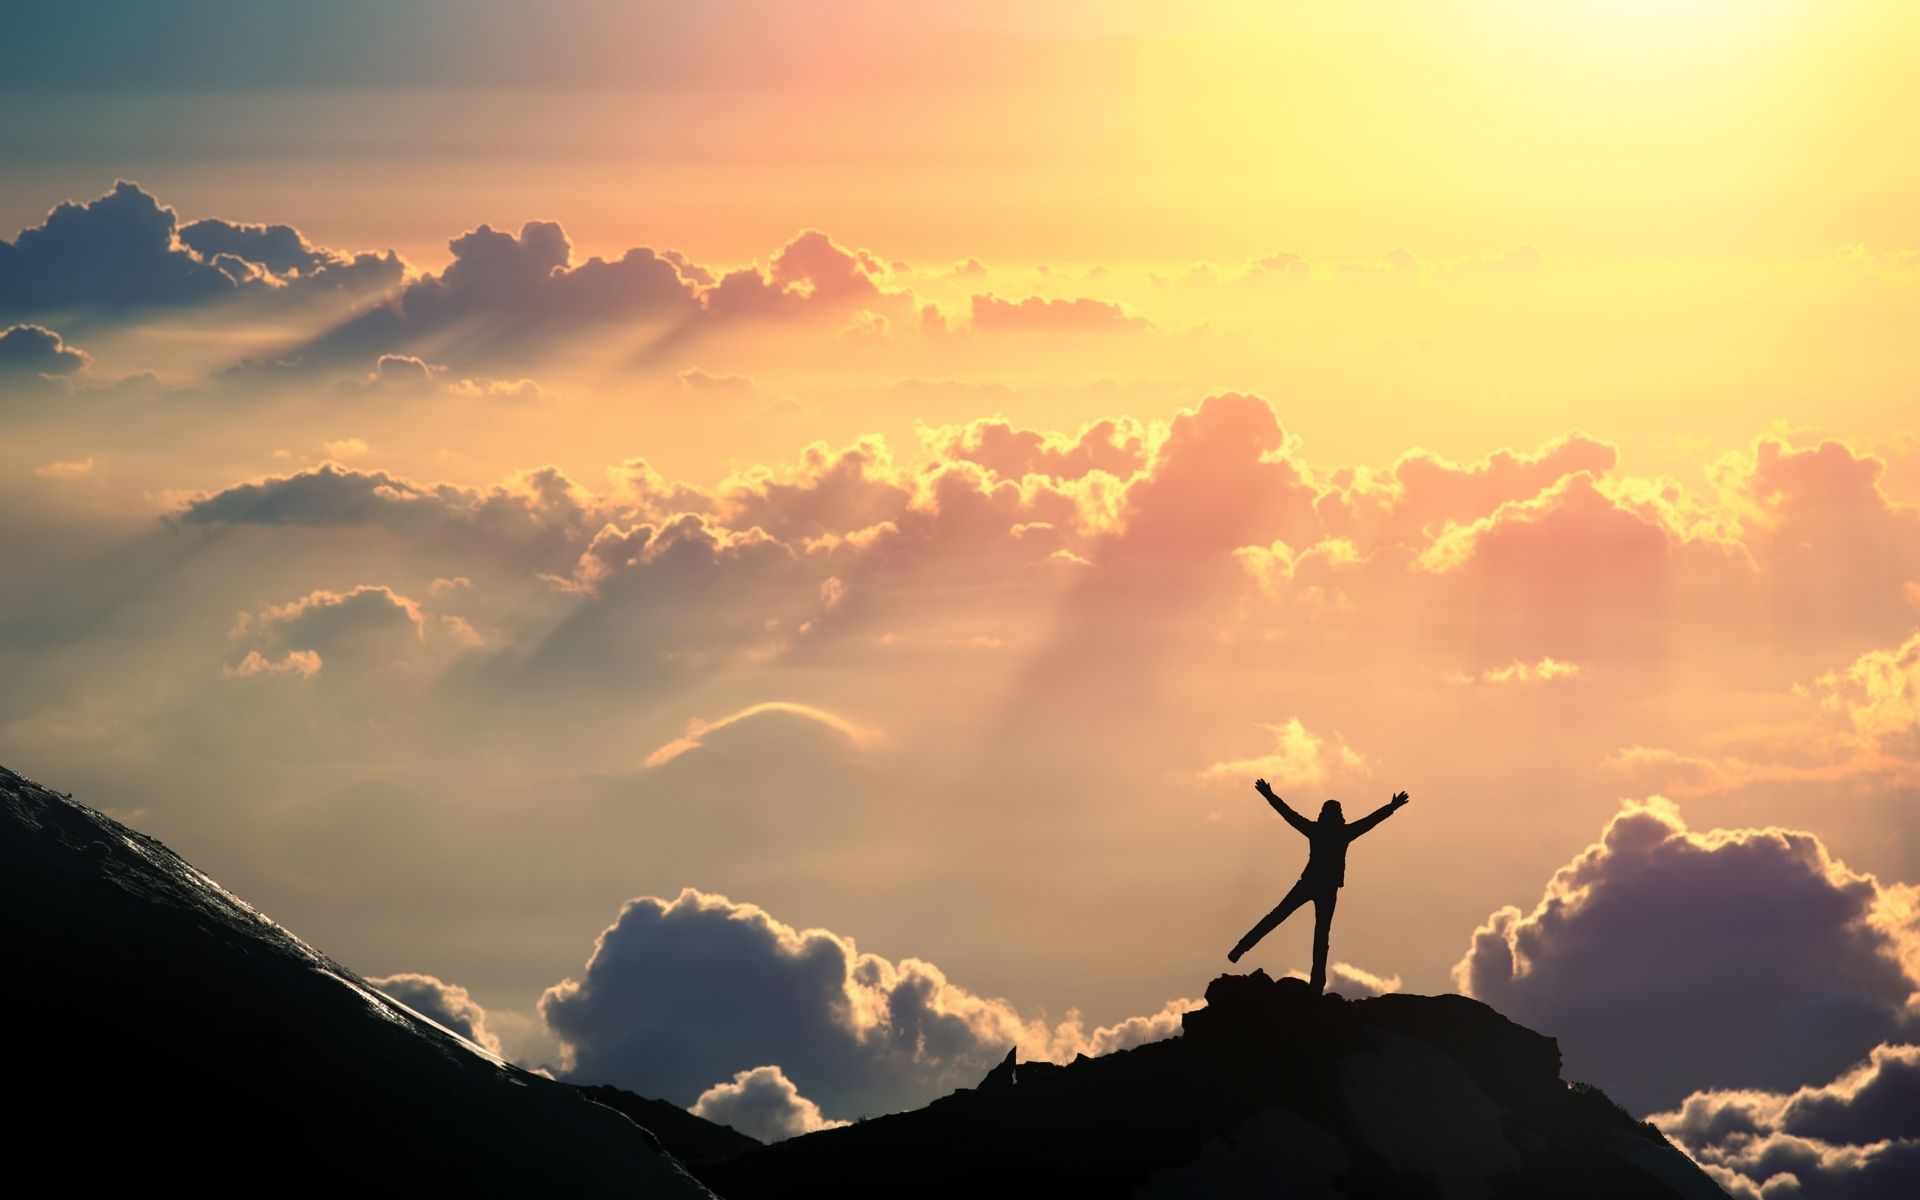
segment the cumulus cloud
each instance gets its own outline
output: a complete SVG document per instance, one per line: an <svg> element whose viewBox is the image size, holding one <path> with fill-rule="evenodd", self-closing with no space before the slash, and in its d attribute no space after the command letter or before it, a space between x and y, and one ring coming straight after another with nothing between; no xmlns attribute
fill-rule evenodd
<svg viewBox="0 0 1920 1200"><path fill-rule="evenodd" d="M132 182L120 181L105 195L84 203L64 202L52 210L41 225L22 230L13 242L0 241L0 313L44 313L75 310L118 310L198 302L231 295L243 288L270 288L324 280L327 286L385 286L398 280L404 268L394 254L346 256L312 248L290 227L239 226L220 221L200 221L181 232L176 214Z"/></svg>
<svg viewBox="0 0 1920 1200"><path fill-rule="evenodd" d="M463 364L497 362L548 350L617 321L630 330L638 359L645 359L706 329L730 322L845 317L865 310L911 310L911 296L883 288L889 268L869 252L844 248L816 229L802 232L775 253L765 271L755 265L719 274L676 252L634 246L612 261L597 257L576 263L566 232L554 221L529 221L516 234L482 225L448 242L454 259L444 271L415 278L391 298L288 352L288 362L353 360L376 354L419 354L430 348L435 360Z"/></svg>
<svg viewBox="0 0 1920 1200"><path fill-rule="evenodd" d="M946 459L977 463L1001 479L1017 480L1035 474L1057 479L1079 479L1097 470L1124 480L1145 465L1147 431L1139 422L1128 419L1103 419L1087 424L1074 436L1017 427L1002 418L986 418L963 424L924 429L921 436L933 452Z"/></svg>
<svg viewBox="0 0 1920 1200"><path fill-rule="evenodd" d="M697 303L694 287L670 261L648 248L633 248L612 262L596 257L574 264L571 245L560 225L546 221L528 221L517 235L482 225L448 242L454 260L440 274L427 274L407 284L391 300L355 316L294 352L293 357L360 360L383 353L404 354L430 344L437 360L495 361L590 329L593 325L614 320L677 320L692 315Z"/></svg>
<svg viewBox="0 0 1920 1200"><path fill-rule="evenodd" d="M824 1117L817 1104L803 1096L778 1066L762 1066L736 1073L730 1081L718 1083L701 1094L690 1109L696 1116L732 1128L766 1144L848 1123Z"/></svg>
<svg viewBox="0 0 1920 1200"><path fill-rule="evenodd" d="M750 267L726 273L702 298L704 311L719 319L784 317L792 318L815 314L839 317L884 304L887 294L882 287L890 272L887 265L868 251L842 247L820 230L805 230L794 237L774 255L766 272ZM910 298L901 293L900 300L910 309Z"/></svg>
<svg viewBox="0 0 1920 1200"><path fill-rule="evenodd" d="M466 549L505 557L537 570L559 569L578 558L587 539L609 520L632 519L646 497L628 492L613 509L596 506L581 488L556 468L545 467L518 473L488 488L472 488L413 480L381 471L364 471L328 461L316 467L283 475L271 475L184 497L175 519L185 525L224 528L255 526L335 528L373 527L411 538L456 542Z"/></svg>
<svg viewBox="0 0 1920 1200"><path fill-rule="evenodd" d="M1366 759L1350 747L1336 734L1329 738L1310 733L1296 716L1282 724L1265 726L1274 745L1268 753L1252 757L1213 763L1199 772L1199 779L1210 782L1226 781L1248 783L1257 777L1266 777L1279 789L1317 786L1337 774L1350 774L1366 770Z"/></svg>
<svg viewBox="0 0 1920 1200"><path fill-rule="evenodd" d="M971 1086L1013 1046L1029 1059L1103 1053L1178 1032L1178 1012L1196 1005L1182 1000L1154 1016L1088 1030L1075 1013L1054 1026L952 983L934 964L912 958L894 961L859 950L851 939L822 929L798 930L752 905L687 888L671 901L647 896L630 901L599 938L582 980L563 980L542 995L541 1013L566 1050L566 1077L583 1082L608 1082L684 1104L692 1104L714 1083L771 1063L829 1115L840 1117L910 1108L958 1086Z"/></svg>
<svg viewBox="0 0 1920 1200"><path fill-rule="evenodd" d="M65 343L60 334L38 325L25 324L11 326L0 332L0 379L10 374L62 376L82 370L92 361L86 352Z"/></svg>
<svg viewBox="0 0 1920 1200"><path fill-rule="evenodd" d="M1909 1194L1920 1177L1920 1045L1875 1046L1866 1062L1831 1082L1787 1092L1707 1090L1689 1095L1677 1108L1654 1115L1651 1120L1707 1169L1734 1196L1745 1200L1799 1196L1812 1200L1870 1200Z"/></svg>
<svg viewBox="0 0 1920 1200"><path fill-rule="evenodd" d="M1864 748L1920 760L1920 632L1916 632L1896 648L1867 651L1842 670L1823 675L1817 682L1823 707L1842 715Z"/></svg>
<svg viewBox="0 0 1920 1200"><path fill-rule="evenodd" d="M339 670L385 670L404 667L421 654L431 628L449 634L453 644L471 644L471 629L461 620L429 622L417 602L383 585L360 585L343 592L317 590L292 601L241 614L230 631L230 641L249 647L239 661L222 669L228 678L245 678L265 674L315 676L326 665L330 675Z"/></svg>
<svg viewBox="0 0 1920 1200"><path fill-rule="evenodd" d="M366 982L408 1007L497 1056L502 1056L501 1040L487 1029L487 1012L463 987L443 981L431 975L416 973L398 973L390 976L368 978Z"/></svg>
<svg viewBox="0 0 1920 1200"><path fill-rule="evenodd" d="M1920 1029L1912 999L1918 985L1912 890L1848 870L1812 834L1775 828L1691 832L1671 803L1630 804L1609 822L1600 840L1555 874L1534 909L1502 908L1477 930L1453 974L1460 990L1494 1005L1513 1018L1560 1039L1570 1077L1592 1080L1637 1112L1666 1107L1699 1088L1790 1088L1830 1078L1881 1042Z"/></svg>
<svg viewBox="0 0 1920 1200"><path fill-rule="evenodd" d="M753 705L712 721L693 719L682 736L662 745L647 756L643 765L649 769L661 766L703 745L708 735L740 722L769 715L783 715L798 718L839 734L856 748L867 748L881 737L880 731L862 726L827 710L793 702L773 701Z"/></svg>
<svg viewBox="0 0 1920 1200"><path fill-rule="evenodd" d="M240 281L247 277L228 266L229 262L257 266L267 279L283 285L296 282L335 289L384 288L401 281L405 267L391 250L383 254L364 252L350 255L311 245L297 229L284 224L248 224L207 217L179 229L178 241Z"/></svg>

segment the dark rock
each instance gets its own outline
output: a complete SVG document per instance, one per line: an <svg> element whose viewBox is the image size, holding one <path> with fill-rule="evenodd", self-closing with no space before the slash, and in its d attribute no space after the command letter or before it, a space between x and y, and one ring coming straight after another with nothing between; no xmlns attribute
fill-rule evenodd
<svg viewBox="0 0 1920 1200"><path fill-rule="evenodd" d="M975 1090L981 1091L993 1091L1012 1088L1015 1084L1017 1046L1008 1050L1006 1057L986 1075Z"/></svg>
<svg viewBox="0 0 1920 1200"><path fill-rule="evenodd" d="M57 1173L67 1182L50 1188L94 1194L147 1194L183 1186L211 1195L304 1195L414 1188L460 1194L703 1196L708 1193L630 1119L564 1085L504 1063L383 996L149 838L0 767L0 953L9 983L0 991L11 1096L7 1133L17 1168Z"/></svg>
<svg viewBox="0 0 1920 1200"><path fill-rule="evenodd" d="M581 1093L593 1101L622 1113L654 1135L664 1149L678 1161L688 1165L716 1161L736 1152L759 1147L764 1143L730 1127L709 1121L665 1100L645 1097L610 1085L576 1085Z"/></svg>
<svg viewBox="0 0 1920 1200"><path fill-rule="evenodd" d="M1206 989L1207 1006L1185 1015L1181 1037L1063 1066L1003 1061L978 1088L955 1093L919 1110L873 1119L735 1155L698 1171L714 1189L732 1200L815 1194L950 1196L1207 1196L1227 1194L1386 1196L1720 1197L1724 1194L1690 1160L1641 1123L1559 1080L1557 1045L1465 997L1391 996L1348 1002L1258 972L1217 977Z"/></svg>

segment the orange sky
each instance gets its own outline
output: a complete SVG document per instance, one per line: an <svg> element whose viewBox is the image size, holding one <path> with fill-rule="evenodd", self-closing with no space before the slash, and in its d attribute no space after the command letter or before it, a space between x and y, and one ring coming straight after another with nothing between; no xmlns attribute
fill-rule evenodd
<svg viewBox="0 0 1920 1200"><path fill-rule="evenodd" d="M667 10L582 2L551 23L512 9L253 13L203 3L152 29L129 8L102 26L116 71L72 59L58 8L32 17L47 63L11 60L0 155L0 551L15 568L0 625L0 759L149 828L288 924L366 972L427 971L470 987L529 1061L560 1053L534 999L572 971L623 900L698 888L932 962L976 993L1106 1024L1198 992L1233 938L1285 889L1299 849L1246 784L1365 809L1406 787L1416 803L1357 850L1334 956L1415 990L1440 990L1487 914L1532 903L1626 800L1671 797L1695 829L1794 826L1888 883L1920 879L1914 739L1920 594L1920 230L1916 10L1900 3L1567 3L1475 5L965 5L937 19L866 4ZM1306 965L1303 921L1263 949L1272 971Z"/></svg>

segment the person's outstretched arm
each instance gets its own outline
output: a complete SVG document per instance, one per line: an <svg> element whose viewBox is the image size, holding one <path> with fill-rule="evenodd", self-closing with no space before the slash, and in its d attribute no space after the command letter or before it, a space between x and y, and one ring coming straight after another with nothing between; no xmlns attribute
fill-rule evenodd
<svg viewBox="0 0 1920 1200"><path fill-rule="evenodd" d="M1285 801L1273 792L1267 782L1262 778L1255 781L1255 788L1279 814L1298 831L1304 835L1311 835L1312 823L1287 805Z"/></svg>
<svg viewBox="0 0 1920 1200"><path fill-rule="evenodd" d="M1348 826L1348 839L1352 840L1366 833L1395 812L1409 801L1409 794L1404 791L1393 794L1390 802L1358 821Z"/></svg>

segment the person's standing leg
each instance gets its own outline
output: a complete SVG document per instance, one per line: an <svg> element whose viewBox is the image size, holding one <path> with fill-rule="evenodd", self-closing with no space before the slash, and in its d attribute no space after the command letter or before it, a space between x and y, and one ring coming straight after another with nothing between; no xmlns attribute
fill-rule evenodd
<svg viewBox="0 0 1920 1200"><path fill-rule="evenodd" d="M1305 879L1301 879L1287 894L1282 901L1254 926L1228 954L1229 961L1237 963L1241 957L1310 898L1310 890Z"/></svg>
<svg viewBox="0 0 1920 1200"><path fill-rule="evenodd" d="M1328 887L1312 896L1315 909L1315 923L1312 967L1310 985L1315 994L1323 992L1326 984L1327 962L1330 944L1330 929L1338 893L1337 888Z"/></svg>

